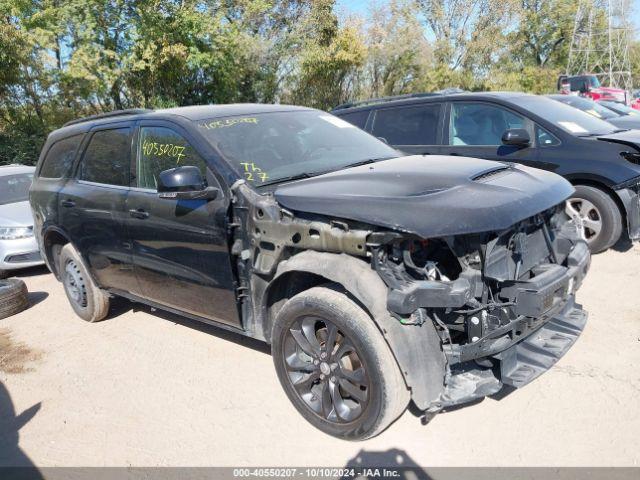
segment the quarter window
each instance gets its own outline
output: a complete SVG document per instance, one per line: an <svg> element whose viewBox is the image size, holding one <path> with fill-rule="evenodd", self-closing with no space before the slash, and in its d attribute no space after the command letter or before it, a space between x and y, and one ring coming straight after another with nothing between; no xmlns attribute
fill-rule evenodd
<svg viewBox="0 0 640 480"><path fill-rule="evenodd" d="M137 187L157 190L159 175L162 171L181 166L195 166L199 168L204 178L206 178L206 163L202 158L181 135L168 128L162 127L141 127L138 146L137 179Z"/></svg>
<svg viewBox="0 0 640 480"><path fill-rule="evenodd" d="M559 145L560 141L552 134L546 130L539 126L536 126L536 133L537 145L542 147Z"/></svg>
<svg viewBox="0 0 640 480"><path fill-rule="evenodd" d="M79 178L82 180L111 185L122 186L129 186L130 166L130 128L121 128L119 129L101 130L94 133L86 150L80 168Z"/></svg>
<svg viewBox="0 0 640 480"><path fill-rule="evenodd" d="M525 128L525 121L523 117L498 106L480 103L453 103L451 108L450 131L450 144L458 146L469 145L498 146L502 144L502 135L508 129Z"/></svg>
<svg viewBox="0 0 640 480"><path fill-rule="evenodd" d="M83 136L81 135L76 135L56 142L49 148L38 176L45 178L61 178L67 176L70 169L75 158L76 153Z"/></svg>
<svg viewBox="0 0 640 480"><path fill-rule="evenodd" d="M385 139L389 144L402 146L407 145L435 145L437 141L438 120L441 108L439 104L426 104L424 105L399 108L381 109L376 111L372 134L377 137Z"/></svg>

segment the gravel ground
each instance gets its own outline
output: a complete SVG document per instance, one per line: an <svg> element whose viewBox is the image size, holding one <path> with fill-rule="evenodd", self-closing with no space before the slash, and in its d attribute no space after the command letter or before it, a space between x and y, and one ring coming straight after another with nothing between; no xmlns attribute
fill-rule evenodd
<svg viewBox="0 0 640 480"><path fill-rule="evenodd" d="M585 466L639 466L638 436L640 428L640 246L621 248L593 257L592 269L577 297L591 315L587 327L578 342L554 368L528 386L500 400L487 399L476 404L437 416L425 427L409 411L380 436L361 444L336 440L312 428L293 410L278 383L268 350L262 343L123 301L118 304L109 321L89 325L74 316L61 286L45 269L33 269L20 274L28 285L33 306L23 313L0 321L0 466L32 463L38 466L254 466L344 466L362 459L369 464L392 465L398 462L428 466L538 466L580 465Z"/></svg>

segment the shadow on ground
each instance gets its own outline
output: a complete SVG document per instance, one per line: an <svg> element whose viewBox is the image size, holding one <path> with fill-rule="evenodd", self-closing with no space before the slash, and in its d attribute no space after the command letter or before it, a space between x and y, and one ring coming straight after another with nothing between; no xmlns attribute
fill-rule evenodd
<svg viewBox="0 0 640 480"><path fill-rule="evenodd" d="M186 327L191 328L216 337L254 350L262 353L270 355L270 346L264 342L218 327L194 320L169 312L160 309L156 309L140 303L130 301L123 298L114 298L111 305L110 312L107 319L115 318L128 312L144 312Z"/></svg>
<svg viewBox="0 0 640 480"><path fill-rule="evenodd" d="M17 416L9 393L4 385L0 382L0 477L4 479L12 479L23 478L38 479L43 478L28 457L19 447L19 430L35 416L41 407L40 401L18 415ZM24 467L19 469L7 468L8 467Z"/></svg>
<svg viewBox="0 0 640 480"><path fill-rule="evenodd" d="M430 480L431 477L404 451L399 449L392 449L385 451L370 451L362 450L354 457L348 461L345 467L347 469L355 469L356 477L358 479L371 477L380 478L388 477L400 480ZM386 469L394 473L393 475L386 474L381 469ZM354 478L348 474L344 478Z"/></svg>

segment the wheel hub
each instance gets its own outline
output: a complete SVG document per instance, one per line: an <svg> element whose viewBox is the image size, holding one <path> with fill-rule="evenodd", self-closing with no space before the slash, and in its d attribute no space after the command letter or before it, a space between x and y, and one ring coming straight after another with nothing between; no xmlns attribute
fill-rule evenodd
<svg viewBox="0 0 640 480"><path fill-rule="evenodd" d="M566 201L565 211L572 221L576 229L583 239L588 242L592 242L600 235L602 228L602 218L599 210L593 203L585 199L577 198L572 198Z"/></svg>
<svg viewBox="0 0 640 480"><path fill-rule="evenodd" d="M328 375L331 373L331 369L328 363L324 362L323 362L321 363L320 364L320 370L324 375Z"/></svg>

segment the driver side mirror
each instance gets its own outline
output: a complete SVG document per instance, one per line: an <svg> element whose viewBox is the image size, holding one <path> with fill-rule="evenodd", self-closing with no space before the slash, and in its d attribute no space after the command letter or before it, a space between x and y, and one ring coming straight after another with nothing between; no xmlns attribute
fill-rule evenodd
<svg viewBox="0 0 640 480"><path fill-rule="evenodd" d="M203 178L199 168L194 166L184 166L162 171L159 175L159 179L157 189L159 198L168 199L179 199L192 200L197 199L212 200L218 197L219 188L207 186L205 179Z"/></svg>
<svg viewBox="0 0 640 480"><path fill-rule="evenodd" d="M503 134L501 139L503 144L511 146L526 147L531 144L531 140L528 131L525 129L507 129Z"/></svg>

